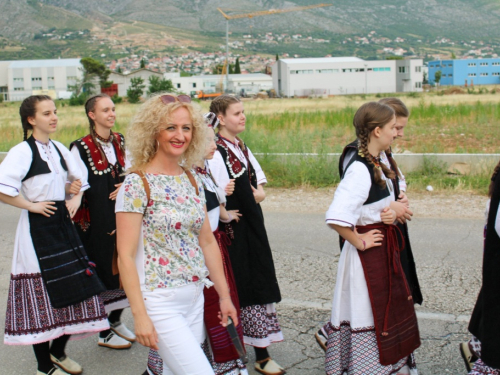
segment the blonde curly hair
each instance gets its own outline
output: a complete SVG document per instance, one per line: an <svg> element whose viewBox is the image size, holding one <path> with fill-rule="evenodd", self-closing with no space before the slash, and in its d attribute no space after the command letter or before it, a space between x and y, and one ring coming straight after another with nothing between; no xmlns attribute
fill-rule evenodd
<svg viewBox="0 0 500 375"><path fill-rule="evenodd" d="M188 103L177 101L165 105L160 98L163 95L169 95L176 96L175 94L163 93L152 97L142 104L139 110L130 122L127 133L127 149L130 153L132 165L131 170L144 170L149 162L153 159L157 151L157 145L156 138L160 131L161 127L166 125L170 121L170 117L173 112L180 108L185 108L189 111L193 126L191 142L183 156L182 165L187 168L192 168L190 167L203 159L206 149L207 137L206 133L208 128L202 114L201 107L194 103Z"/></svg>

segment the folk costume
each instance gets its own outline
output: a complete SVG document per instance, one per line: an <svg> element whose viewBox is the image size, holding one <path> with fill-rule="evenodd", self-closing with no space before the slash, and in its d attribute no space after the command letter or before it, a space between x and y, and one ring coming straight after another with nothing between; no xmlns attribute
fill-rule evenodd
<svg viewBox="0 0 500 375"><path fill-rule="evenodd" d="M360 234L376 229L380 230L384 236L381 246L374 247L364 251L359 251L345 240L339 261L330 322L326 328L328 336L325 365L327 375L341 375L345 372L360 374L394 374L407 365L410 369L414 369L411 353L420 345L417 321L410 292L402 269L399 255L398 230L396 226L381 223L380 214L394 199L394 190L388 179L385 189L374 182L374 166L368 163L365 158L356 153L345 169L344 175L335 193L333 201L326 215L326 223L356 229Z"/></svg>
<svg viewBox="0 0 500 375"><path fill-rule="evenodd" d="M240 359L225 328L220 325L218 314L220 310L218 293L213 287L203 289L204 298L204 320L207 337L202 346L203 350L213 369L215 375L248 375L245 364ZM226 279L234 306L239 311L238 298L227 247L229 240L226 234L218 229L220 213L220 205L226 202L225 192L217 186L212 176L207 161L204 168L196 167L195 171L202 183L205 195L208 216L211 228L221 251ZM157 351L150 350L148 361L148 370L151 375L163 375L163 362ZM240 339L243 343L243 332L241 322L235 327L240 335Z"/></svg>
<svg viewBox="0 0 500 375"><path fill-rule="evenodd" d="M103 303L98 295L105 289L95 271L94 265L88 258L72 223L65 205L65 186L68 180L80 179L82 183L82 190L88 189L88 185L68 149L59 142L51 141L45 144L37 141L32 137L12 148L0 166L0 193L16 198L20 193L30 202L53 201L58 209L49 217L22 210L16 233L7 307L4 343L10 345L33 345L56 339L64 335L81 334L91 334L109 328Z"/></svg>
<svg viewBox="0 0 500 375"><path fill-rule="evenodd" d="M281 300L281 295L277 280L271 251L264 223L264 218L260 204L256 203L253 193L252 188L267 182L265 175L256 159L246 145L237 138L235 144L219 135L216 140L217 150L213 159L208 161L209 166L213 176L218 185L222 187L226 186L230 179L235 179L235 189L233 194L227 197L226 210L238 210L241 215L239 222L219 223L219 229L227 234L231 241L228 250L235 278L241 310L241 319L243 326L245 344L262 348L268 347L271 343L282 341L283 337L276 313L275 304Z"/></svg>
<svg viewBox="0 0 500 375"><path fill-rule="evenodd" d="M500 174L497 174L494 179L494 189L491 198L487 217L486 232L484 247L483 270L483 280L482 285L469 325L469 330L474 336L470 346L474 354L479 358L475 363L470 374L477 375L487 374L492 375L500 374L500 323L498 318L500 313L500 278L498 271L500 263Z"/></svg>
<svg viewBox="0 0 500 375"><path fill-rule="evenodd" d="M397 222L396 224L401 232L404 242L400 240L400 246L402 249L400 252L401 263L409 286L412 292L413 302L421 305L423 301L422 295L416 270L416 267L409 237L408 225ZM401 171L397 168L393 162L392 152L382 152L380 156L381 162L394 171L396 176L393 180L394 194L396 200L401 192L406 192L407 186L405 178ZM345 168L351 159L358 151L358 141L356 140L345 147L339 160L339 172L340 176L343 176Z"/></svg>
<svg viewBox="0 0 500 375"><path fill-rule="evenodd" d="M116 236L115 201L108 198L116 189L115 185L123 182L124 178L123 173L128 166L126 160L124 148L124 138L122 134L116 133L112 133L107 141L96 135L88 135L73 142L70 147L71 151L77 162L83 175L88 178L90 188L83 193L81 206L73 218L78 233L90 258L97 266L97 273L107 289L102 296L107 312L122 309L129 306L125 293L120 287L118 275L113 275L112 268L113 253L116 245Z"/></svg>

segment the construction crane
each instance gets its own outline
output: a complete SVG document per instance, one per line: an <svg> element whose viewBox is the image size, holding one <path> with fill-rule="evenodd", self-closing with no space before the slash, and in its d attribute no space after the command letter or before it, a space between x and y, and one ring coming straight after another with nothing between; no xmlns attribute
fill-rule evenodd
<svg viewBox="0 0 500 375"><path fill-rule="evenodd" d="M306 10L316 8L332 6L334 4L327 4L323 3L320 4L305 6L282 9L273 9L262 11L257 11L248 13L229 15L220 8L216 8L222 15L226 20L226 63L229 68L229 59L228 61L229 53L229 20L245 18L251 18L259 16L270 15L291 12ZM228 70L230 69L226 69L226 93L228 90L228 83L229 79Z"/></svg>

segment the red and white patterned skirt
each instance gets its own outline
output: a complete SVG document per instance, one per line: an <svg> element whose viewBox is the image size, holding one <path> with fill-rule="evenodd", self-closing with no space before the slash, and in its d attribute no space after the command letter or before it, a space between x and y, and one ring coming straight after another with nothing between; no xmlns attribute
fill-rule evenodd
<svg viewBox="0 0 500 375"><path fill-rule="evenodd" d="M109 328L107 317L102 300L99 296L95 296L76 304L57 309L52 307L43 281L40 273L26 274L11 275L6 315L4 343L8 345L30 345L49 341L64 335L80 335L72 338L81 338Z"/></svg>

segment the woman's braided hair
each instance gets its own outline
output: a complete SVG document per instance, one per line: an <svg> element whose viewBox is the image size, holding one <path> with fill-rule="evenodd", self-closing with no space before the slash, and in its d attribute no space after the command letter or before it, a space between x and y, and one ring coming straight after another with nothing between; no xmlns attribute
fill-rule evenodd
<svg viewBox="0 0 500 375"><path fill-rule="evenodd" d="M371 155L368 150L368 144L373 130L378 127L382 128L393 119L395 112L390 106L374 102L369 102L361 106L357 111L354 117L353 122L358 140L358 153L368 161L368 163L374 166L374 179L377 184L384 188L386 187L386 183L380 174L383 172L386 178L392 179L395 178L395 173L381 162L379 158Z"/></svg>
<svg viewBox="0 0 500 375"><path fill-rule="evenodd" d="M493 192L495 183L495 179L496 179L498 174L500 171L500 160L499 162L495 168L491 178L491 181L489 187L488 195L491 199Z"/></svg>
<svg viewBox="0 0 500 375"><path fill-rule="evenodd" d="M32 95L24 99L20 107L19 112L21 119L23 131L23 140L27 140L27 136L28 130L33 130L33 126L29 123L28 118L31 117L35 117L37 103L48 100L52 101L51 97L47 95Z"/></svg>

